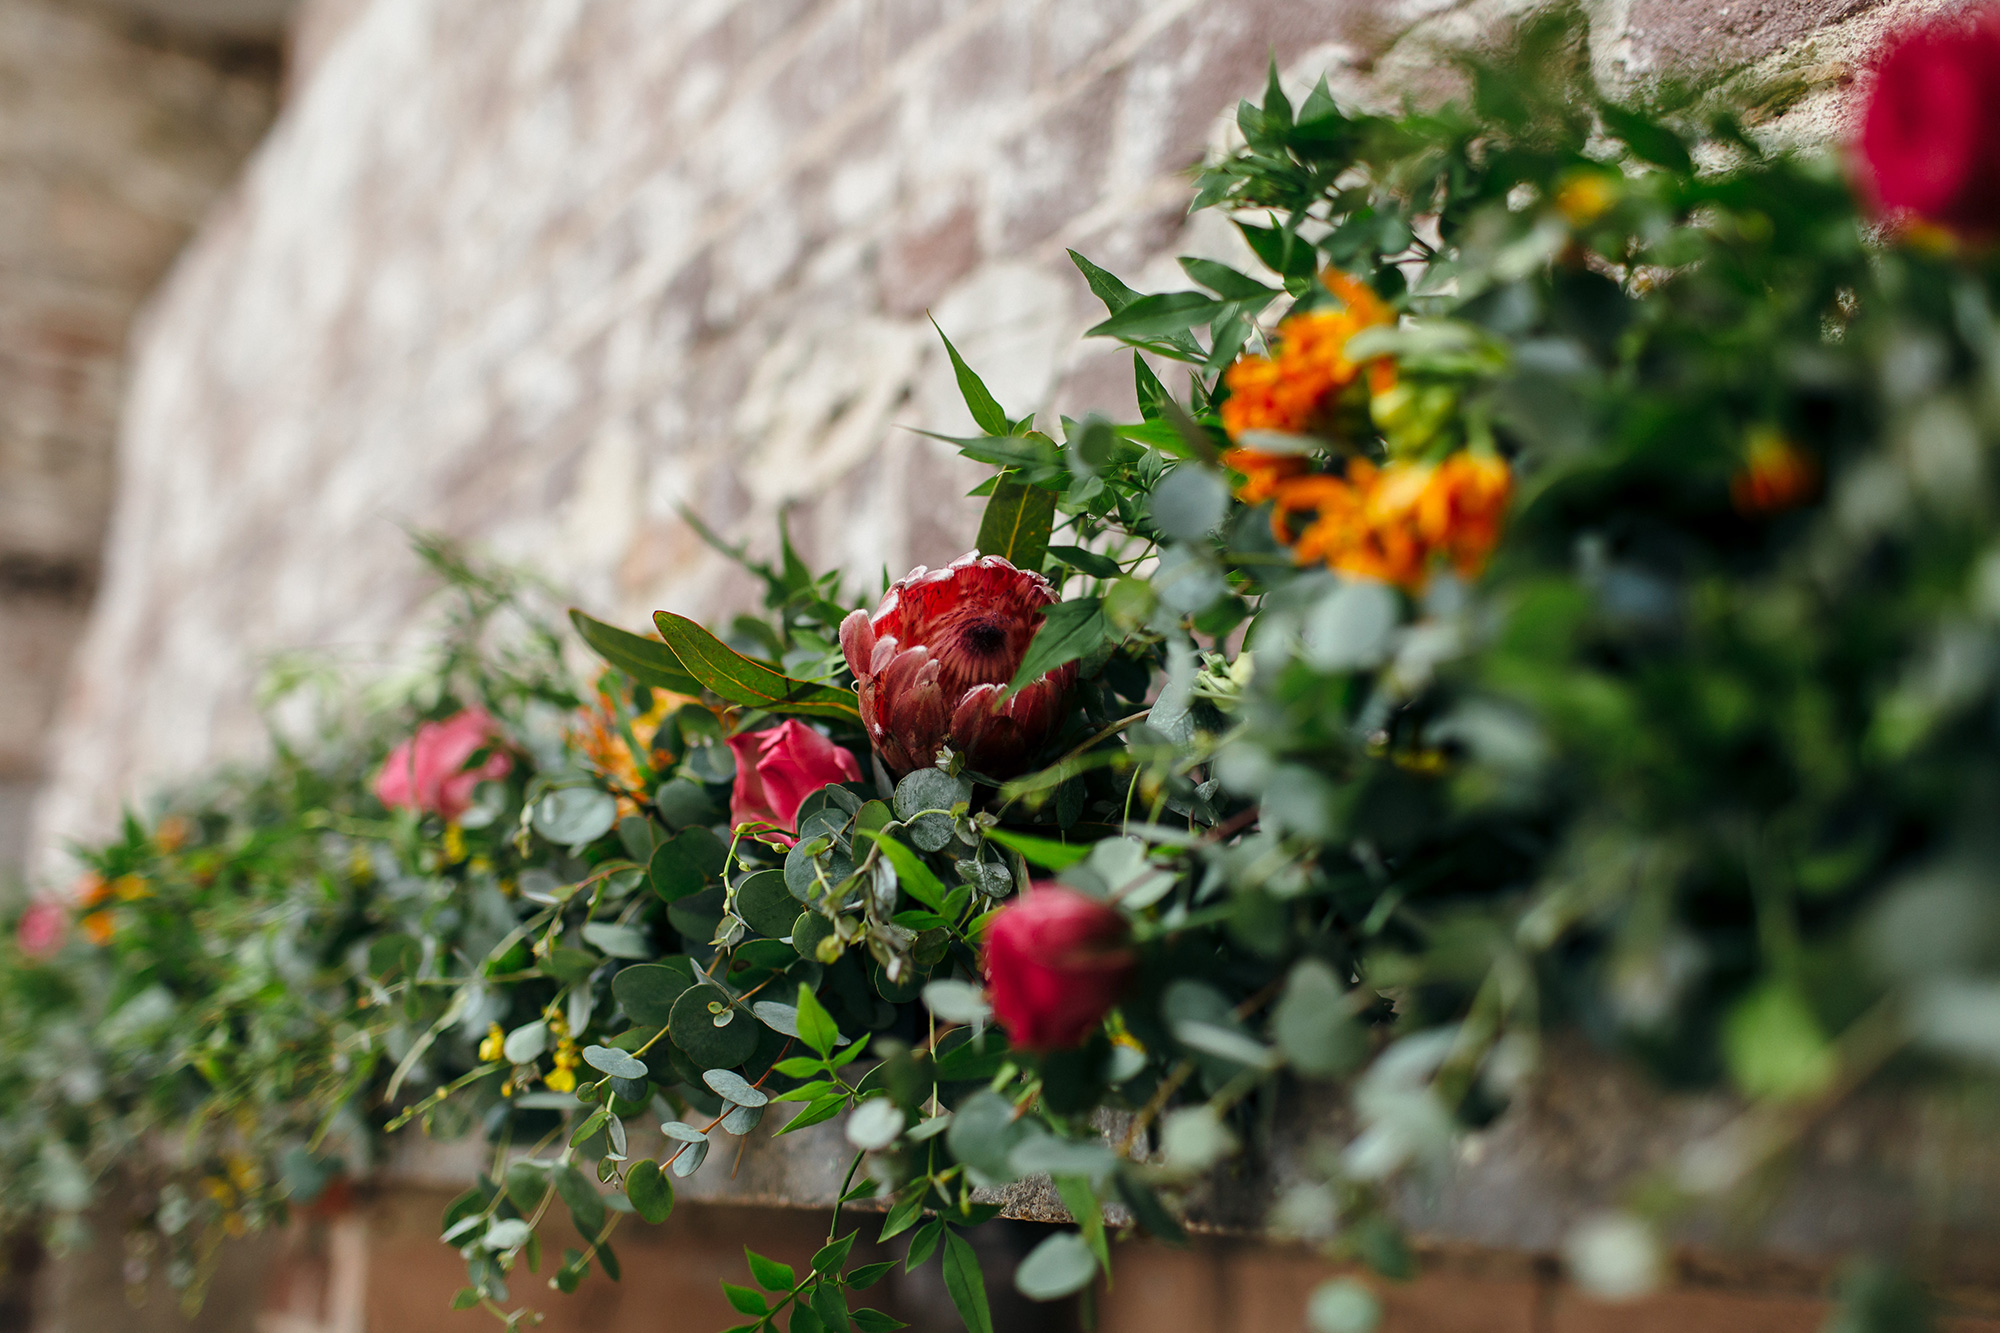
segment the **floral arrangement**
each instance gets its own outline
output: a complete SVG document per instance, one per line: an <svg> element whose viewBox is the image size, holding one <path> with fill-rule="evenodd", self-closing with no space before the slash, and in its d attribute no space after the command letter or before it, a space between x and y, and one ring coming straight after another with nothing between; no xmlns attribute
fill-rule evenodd
<svg viewBox="0 0 2000 1333"><path fill-rule="evenodd" d="M667 611L647 635L571 617L609 667L594 693L565 687L551 647L535 670L485 671L457 651L386 762L322 779L289 755L243 817L139 828L93 858L108 897L21 918L19 953L46 959L77 912L79 973L22 961L8 981L108 1028L215 1004L230 1024L142 1046L125 1117L197 1117L247 1145L200 1206L227 1231L232 1199L289 1162L282 1198L312 1199L331 1125L484 1132L495 1165L442 1219L470 1274L458 1302L521 1321L509 1283L541 1268L539 1224L559 1205L587 1242L550 1265L557 1288L618 1266L609 1238L627 1216L657 1223L718 1136L747 1136L781 1106L787 1133L840 1118L854 1156L828 1245L804 1272L751 1255L751 1285L727 1287L746 1329L893 1328L851 1300L889 1266L848 1264L863 1199L914 1265L936 1259L969 1330L992 1324L965 1229L995 1215L985 1189L1047 1173L1076 1222L1032 1251L1014 1280L1037 1299L1089 1291L1119 1225L1174 1238L1179 1194L1258 1139L1278 1098L1343 1098L1357 1125L1280 1204L1276 1225L1396 1277L1412 1262L1382 1203L1390 1180L1447 1164L1456 1134L1496 1117L1534 1074L1547 1029L1568 1026L1678 1082L1733 1084L1755 1128L1703 1172L1637 1183L1601 1286L1659 1267L1660 1227L1731 1194L1779 1159L1804 1124L1874 1078L1990 1078L2000 981L1990 817L2000 665L1994 226L2000 219L2000 25L1982 15L1906 34L1878 62L1853 155L1770 152L1745 130L1727 87L1615 100L1591 82L1576 19L1531 19L1506 51L1465 62L1460 100L1388 117L1344 112L1321 84L1295 107L1277 80L1238 116L1242 145L1202 173L1194 206L1228 213L1242 260L1183 259L1191 289L1144 294L1076 255L1107 316L1091 333L1130 345L1140 420L1016 418L946 342L977 435L952 443L992 469L975 552L857 599L781 543L763 609L720 636ZM166 931L189 959L237 958L254 936L275 978L304 965L323 988L282 995L167 969ZM1372 1327L1375 1298L1345 1278L1316 1295L1310 1317L1326 1333ZM38 1131L42 1167L70 1152L79 1183L117 1151L93 1130ZM243 920L149 907L242 881ZM55 1106L61 1077L43 1072L9 1095ZM281 1077L259 1029L293 1023Z"/></svg>

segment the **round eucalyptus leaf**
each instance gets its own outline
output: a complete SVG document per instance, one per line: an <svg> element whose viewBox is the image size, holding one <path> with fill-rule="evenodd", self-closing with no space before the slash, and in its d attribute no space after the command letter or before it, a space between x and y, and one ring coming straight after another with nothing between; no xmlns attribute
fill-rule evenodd
<svg viewBox="0 0 2000 1333"><path fill-rule="evenodd" d="M897 784L894 793L894 808L898 819L908 821L924 811L950 811L954 805L970 800L972 784L968 779L953 777L934 767L925 767L910 773Z"/></svg>
<svg viewBox="0 0 2000 1333"><path fill-rule="evenodd" d="M661 1128L668 1138L684 1143L704 1143L708 1140L703 1132L681 1121L676 1120L662 1123Z"/></svg>
<svg viewBox="0 0 2000 1333"><path fill-rule="evenodd" d="M633 1023L649 1027L662 1027L668 1024L673 1003L694 983L690 970L668 964L641 964L621 969L613 979L613 993Z"/></svg>
<svg viewBox="0 0 2000 1333"><path fill-rule="evenodd" d="M671 1170L675 1176L686 1178L699 1169L709 1151L709 1142L704 1138L701 1142L692 1144L681 1150L673 1159Z"/></svg>
<svg viewBox="0 0 2000 1333"><path fill-rule="evenodd" d="M708 944L713 938L725 910L726 893L719 885L671 903L668 908L669 921L682 936L694 944Z"/></svg>
<svg viewBox="0 0 2000 1333"><path fill-rule="evenodd" d="M748 1133L760 1123L766 1111L766 1107L731 1104L720 1122L721 1127L730 1134L741 1136Z"/></svg>
<svg viewBox="0 0 2000 1333"><path fill-rule="evenodd" d="M627 1170L625 1183L626 1193L636 1213L648 1223L657 1225L666 1221L673 1208L674 1194L671 1182L662 1174L657 1160L645 1159L635 1163Z"/></svg>
<svg viewBox="0 0 2000 1333"><path fill-rule="evenodd" d="M534 1061L548 1048L550 1033L548 1025L545 1021L536 1021L517 1028L505 1036L503 1054L510 1064L521 1065Z"/></svg>
<svg viewBox="0 0 2000 1333"><path fill-rule="evenodd" d="M760 1107L768 1104L769 1096L753 1086L739 1074L727 1069L711 1069L704 1072L703 1081L714 1091L728 1101L736 1105L748 1107Z"/></svg>
<svg viewBox="0 0 2000 1333"><path fill-rule="evenodd" d="M1202 540L1219 525L1227 512L1230 494L1227 485L1216 473L1195 465L1181 464L1165 475L1156 486L1150 498L1149 505L1154 525L1168 537L1184 541Z"/></svg>
<svg viewBox="0 0 2000 1333"><path fill-rule="evenodd" d="M1293 968L1272 1020L1271 1034L1295 1069L1308 1076L1324 1077L1343 1074L1359 1067L1369 1051L1366 1036L1345 1008L1345 988L1331 968L1318 959L1306 959Z"/></svg>
<svg viewBox="0 0 2000 1333"><path fill-rule="evenodd" d="M1033 1301L1050 1301L1069 1296L1089 1285L1096 1278L1098 1263L1087 1242L1079 1232L1064 1231L1047 1236L1022 1261L1015 1274L1015 1283L1018 1290Z"/></svg>
<svg viewBox="0 0 2000 1333"><path fill-rule="evenodd" d="M615 799L608 793L595 788L571 787L548 792L536 803L533 815L534 829L550 842L570 846L581 846L594 841L611 830L616 821L617 811Z"/></svg>
<svg viewBox="0 0 2000 1333"><path fill-rule="evenodd" d="M834 934L834 925L832 921L816 912L801 913L793 925L791 936L794 948L802 958L816 958L819 943Z"/></svg>
<svg viewBox="0 0 2000 1333"><path fill-rule="evenodd" d="M684 993L674 1004L668 1024L673 1043L703 1070L728 1069L744 1063L757 1048L759 1025L745 1008L732 1004L721 988L699 983ZM722 1026L715 1025L718 1018L726 1019Z"/></svg>
<svg viewBox="0 0 2000 1333"><path fill-rule="evenodd" d="M1379 1302L1371 1292L1358 1281L1343 1278L1326 1283L1315 1290L1307 1305L1307 1323L1317 1333L1372 1333L1379 1325L1382 1312Z"/></svg>
<svg viewBox="0 0 2000 1333"><path fill-rule="evenodd" d="M906 1123L904 1112L886 1097L876 1097L864 1102L850 1114L845 1130L849 1142L863 1150L881 1149L892 1143L901 1135Z"/></svg>
<svg viewBox="0 0 2000 1333"><path fill-rule="evenodd" d="M781 939L790 933L799 903L790 891L783 873L776 871L762 871L747 877L735 890L735 913L758 934L774 939Z"/></svg>
<svg viewBox="0 0 2000 1333"><path fill-rule="evenodd" d="M584 1047L583 1058L586 1064L602 1072L618 1078L644 1080L649 1072L646 1064L632 1055L616 1048L596 1045Z"/></svg>

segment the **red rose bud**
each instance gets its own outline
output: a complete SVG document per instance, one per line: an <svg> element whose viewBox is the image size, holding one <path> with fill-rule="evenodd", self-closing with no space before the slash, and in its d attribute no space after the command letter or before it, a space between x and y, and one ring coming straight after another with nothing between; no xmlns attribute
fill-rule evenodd
<svg viewBox="0 0 2000 1333"><path fill-rule="evenodd" d="M1073 663L1042 676L1002 702L999 695L1018 669L1056 594L1046 580L999 557L968 555L935 572L920 566L891 587L873 617L857 609L842 624L840 638L845 657L858 683L862 718L872 743L886 765L899 776L931 764L948 742L977 773L1004 778L1020 772L1055 727L1077 672Z"/></svg>
<svg viewBox="0 0 2000 1333"><path fill-rule="evenodd" d="M996 1017L1014 1046L1033 1052L1075 1047L1086 1040L1124 993L1136 966L1127 919L1116 908L1082 893L1050 883L1037 883L993 918L987 928L984 945L984 965Z"/></svg>
<svg viewBox="0 0 2000 1333"><path fill-rule="evenodd" d="M1894 37L1876 59L1874 85L1863 113L1859 144L1861 161L1876 202L1884 210L1907 213L1962 233L1989 234L2000 229L2000 11L1986 10L1969 19L1963 17L1921 25Z"/></svg>
<svg viewBox="0 0 2000 1333"><path fill-rule="evenodd" d="M775 831L770 836L790 846L798 810L806 797L832 783L862 780L861 769L853 754L797 720L788 720L773 729L736 734L727 740L737 762L730 812L732 829L753 826Z"/></svg>
<svg viewBox="0 0 2000 1333"><path fill-rule="evenodd" d="M512 770L513 759L496 745L500 738L498 722L483 709L471 707L441 722L421 724L413 737L394 748L375 779L374 792L384 806L437 814L447 821L455 821L470 808L474 789L480 782L504 777ZM478 751L491 748L491 753L476 767L466 767Z"/></svg>

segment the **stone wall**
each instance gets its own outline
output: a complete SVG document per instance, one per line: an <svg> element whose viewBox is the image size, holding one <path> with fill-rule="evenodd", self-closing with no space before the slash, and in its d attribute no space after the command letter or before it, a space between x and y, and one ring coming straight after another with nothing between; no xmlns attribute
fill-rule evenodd
<svg viewBox="0 0 2000 1333"><path fill-rule="evenodd" d="M1011 409L1117 407L1131 395L1124 357L1076 342L1095 306L1062 253L1071 245L1141 282L1176 283L1171 255L1227 244L1210 220L1186 223L1187 172L1273 57L1301 83L1325 70L1352 96L1426 84L1432 41L1490 31L1511 6L1494 0L310 0L302 20L295 94L227 209L212 219L159 298L139 339L120 456L122 480L100 602L67 700L55 783L41 814L43 838L103 828L121 800L261 743L250 688L270 653L313 647L368 658L412 642L426 586L406 548L405 528L439 529L545 572L593 611L637 624L659 605L709 615L745 601L750 586L679 517L683 507L766 552L787 507L803 550L866 581L960 553L972 529L964 466L908 428L965 426L928 314L950 333ZM1886 19L1939 1L1605 0L1595 53L1610 74L1638 75L1701 52L1812 64L1834 107L1843 66ZM1830 59L1799 46L1817 31Z"/></svg>
<svg viewBox="0 0 2000 1333"><path fill-rule="evenodd" d="M0 0L0 879L7 878L21 853L29 793L43 771L45 736L95 584L113 486L113 455L126 335L135 313L259 138L276 110L277 46L239 32L224 43L184 28L51 0Z"/></svg>

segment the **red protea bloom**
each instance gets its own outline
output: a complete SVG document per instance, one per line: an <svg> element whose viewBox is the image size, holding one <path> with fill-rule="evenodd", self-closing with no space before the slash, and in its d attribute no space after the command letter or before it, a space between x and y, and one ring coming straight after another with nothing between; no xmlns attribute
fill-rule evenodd
<svg viewBox="0 0 2000 1333"><path fill-rule="evenodd" d="M1873 84L1862 118L1858 147L1868 186L1879 205L1964 234L1986 237L2000 231L2000 10L1985 8L1912 27L1894 36L1876 60Z"/></svg>
<svg viewBox="0 0 2000 1333"><path fill-rule="evenodd" d="M841 624L841 645L859 686L861 715L871 742L887 766L899 776L932 763L947 742L979 773L999 777L1017 774L1054 728L1077 672L1072 663L1047 674L1002 702L998 697L1018 669L1055 593L1046 580L999 557L968 555L935 572L920 566L891 587L874 616L857 609Z"/></svg>
<svg viewBox="0 0 2000 1333"><path fill-rule="evenodd" d="M1014 1046L1036 1052L1074 1047L1086 1040L1124 993L1136 966L1127 919L1117 908L1072 889L1039 882L992 918L984 940L984 964L995 1014Z"/></svg>

